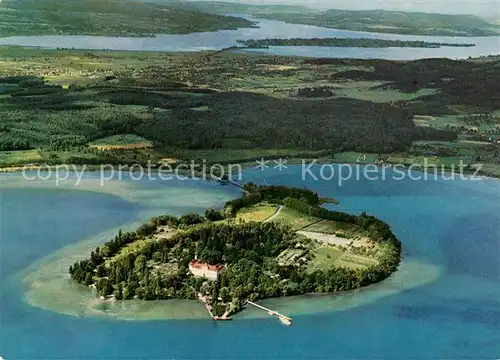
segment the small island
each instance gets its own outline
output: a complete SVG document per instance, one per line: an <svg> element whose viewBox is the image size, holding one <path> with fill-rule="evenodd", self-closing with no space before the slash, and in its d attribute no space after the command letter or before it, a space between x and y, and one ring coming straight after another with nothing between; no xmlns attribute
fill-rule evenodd
<svg viewBox="0 0 500 360"><path fill-rule="evenodd" d="M374 48L400 47L401 48L429 48L452 47L473 47L476 45L472 43L446 43L419 41L388 40L369 38L293 38L289 39L269 38L270 39L246 40L238 40L236 41L248 48L268 48L271 46L310 46L333 47L351 47Z"/></svg>
<svg viewBox="0 0 500 360"><path fill-rule="evenodd" d="M183 299L202 300L213 320L231 320L231 315L241 310L247 303L260 307L255 300L313 293L331 293L352 290L382 281L398 269L401 256L401 244L386 223L364 213L358 216L325 209L319 205L326 201L310 190L280 186L262 186L246 183L243 196L228 202L221 210L207 209L204 215L187 214L178 218L169 215L156 217L133 232L119 232L112 240L92 251L89 258L75 263L68 268L72 279L97 291L101 299L126 300L135 298L144 300ZM288 326L292 319L269 310Z"/></svg>

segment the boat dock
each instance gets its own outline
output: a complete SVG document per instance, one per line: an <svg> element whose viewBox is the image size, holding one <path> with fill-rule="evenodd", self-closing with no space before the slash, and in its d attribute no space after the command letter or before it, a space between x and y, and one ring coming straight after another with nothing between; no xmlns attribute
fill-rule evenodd
<svg viewBox="0 0 500 360"><path fill-rule="evenodd" d="M205 308L209 314L210 318L215 321L228 321L232 320L230 314L226 311L222 316L218 316L214 315L212 311L212 306L208 302L212 300L209 297L205 296L200 293L197 293L198 297L199 300L203 303Z"/></svg>
<svg viewBox="0 0 500 360"><path fill-rule="evenodd" d="M276 311L272 310L260 305L248 300L245 302L262 310L267 312L270 316L277 316L280 321L284 324L288 326L292 326L292 318L286 316Z"/></svg>

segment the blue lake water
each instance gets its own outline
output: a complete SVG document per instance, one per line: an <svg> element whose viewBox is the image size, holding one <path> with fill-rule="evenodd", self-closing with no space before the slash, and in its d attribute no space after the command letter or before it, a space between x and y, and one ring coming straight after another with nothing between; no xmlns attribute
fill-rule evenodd
<svg viewBox="0 0 500 360"><path fill-rule="evenodd" d="M439 276L426 284L400 291L375 301L340 311L334 307L317 314L292 314L295 325L286 328L274 319L238 319L229 323L214 323L208 320L126 321L104 318L67 316L33 307L23 301L22 269L59 248L135 219L146 209L153 213L200 211L200 197L206 197L205 205L218 206L238 193L234 188L198 181L130 184L129 193L135 187L142 200L133 203L108 194L86 191L0 187L2 277L1 284L0 355L7 359L159 359L186 358L241 359L267 358L272 359L318 358L339 359L436 359L497 359L500 352L500 181L489 179L478 181L452 180L347 180L340 187L337 180L317 182L311 178L302 179L300 165L281 171L248 169L243 180L267 184L306 186L325 196L334 196L341 201L340 209L356 213L366 211L387 221L404 244L405 262L417 261L441 269ZM352 295L352 301L361 300L377 289L391 290L389 281ZM168 193L163 199L159 194Z"/></svg>
<svg viewBox="0 0 500 360"><path fill-rule="evenodd" d="M434 42L459 43L475 43L475 47L408 48L352 48L330 47L272 47L268 49L251 49L246 51L277 55L294 55L312 57L339 58L375 58L395 60L408 60L426 58L446 57L455 59L500 54L500 37L443 37L372 33L323 28L309 25L290 24L280 21L257 19L242 15L258 22L258 27L178 35L170 35L160 34L153 38L102 37L98 36L19 36L0 38L0 45L14 45L47 48L103 49L114 50L155 51L175 52L186 51L216 50L238 45L237 40L276 38L291 38L295 37L308 38L327 38L331 37L344 38L373 38L395 40L420 40Z"/></svg>

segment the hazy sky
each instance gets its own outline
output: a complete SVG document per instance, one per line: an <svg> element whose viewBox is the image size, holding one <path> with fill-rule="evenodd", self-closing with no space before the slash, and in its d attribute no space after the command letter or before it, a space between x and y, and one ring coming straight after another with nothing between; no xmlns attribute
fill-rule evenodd
<svg viewBox="0 0 500 360"><path fill-rule="evenodd" d="M500 0L470 0L466 1L462 0L228 0L234 2L258 4L290 4L303 5L316 8L357 9L381 9L446 13L475 14L500 19Z"/></svg>

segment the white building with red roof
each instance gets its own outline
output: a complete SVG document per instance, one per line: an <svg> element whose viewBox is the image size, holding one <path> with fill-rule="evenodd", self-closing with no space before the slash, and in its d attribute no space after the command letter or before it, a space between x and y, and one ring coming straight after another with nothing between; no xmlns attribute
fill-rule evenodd
<svg viewBox="0 0 500 360"><path fill-rule="evenodd" d="M223 269L223 265L211 265L207 263L200 261L196 258L189 263L189 269L192 274L196 277L201 277L206 278L210 280L217 280L220 274Z"/></svg>

